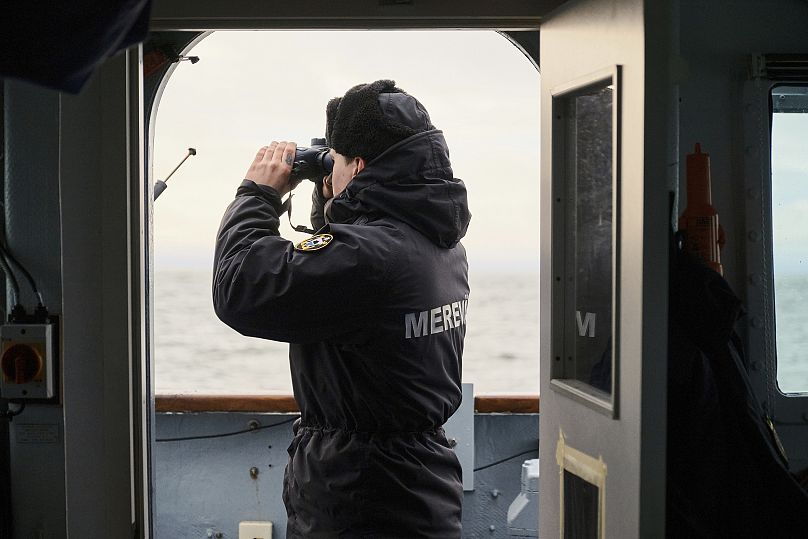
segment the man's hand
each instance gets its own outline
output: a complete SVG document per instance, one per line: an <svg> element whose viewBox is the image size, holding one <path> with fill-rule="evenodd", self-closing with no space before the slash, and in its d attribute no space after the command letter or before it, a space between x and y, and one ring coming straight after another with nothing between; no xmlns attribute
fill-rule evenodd
<svg viewBox="0 0 808 539"><path fill-rule="evenodd" d="M299 181L293 184L289 181L296 150L296 142L280 142L273 141L270 145L260 148L253 162L245 175L245 179L250 180L256 183L273 187L282 197L296 187Z"/></svg>

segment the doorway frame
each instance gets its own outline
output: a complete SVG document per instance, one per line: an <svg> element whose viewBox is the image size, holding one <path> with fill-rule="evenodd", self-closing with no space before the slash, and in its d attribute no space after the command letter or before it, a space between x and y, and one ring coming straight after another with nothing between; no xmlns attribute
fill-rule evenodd
<svg viewBox="0 0 808 539"><path fill-rule="evenodd" d="M176 2L157 2L152 8L150 31L277 30L477 30L486 29L502 33L538 66L538 58L531 58L526 46L504 32L537 31L543 18L564 0L505 0L494 4L481 0L443 2L438 5L417 5L413 2L355 0L336 5L325 0L316 0L303 5L260 5L247 1L201 0L192 4ZM151 253L148 235L152 217L147 188L149 173L145 159L143 129L142 45L127 50L127 62L130 68L127 84L127 104L135 102L140 120L136 121L130 116L128 138L131 177L141 180L130 182L126 210L130 216L129 229L130 244L129 255L131 311L128 330L132 336L131 419L132 424L131 451L132 488L131 501L136 537L149 538L154 536L151 502L153 486L150 443L153 438L154 390L151 372L153 349L151 330L149 286Z"/></svg>

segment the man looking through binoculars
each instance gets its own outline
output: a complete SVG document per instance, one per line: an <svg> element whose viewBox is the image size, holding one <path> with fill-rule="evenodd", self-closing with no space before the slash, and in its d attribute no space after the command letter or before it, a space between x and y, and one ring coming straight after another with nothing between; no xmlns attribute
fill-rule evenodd
<svg viewBox="0 0 808 539"><path fill-rule="evenodd" d="M318 234L296 245L281 238L278 229L283 197L301 181L290 179L296 151L294 142L274 142L260 149L222 220L216 243L213 300L218 317L242 334L290 343L290 360L294 395L302 413L289 448L283 495L288 514L287 537L413 537L460 538L462 494L461 469L441 427L461 403L460 379L468 293L466 253L460 242L470 221L464 182L453 177L446 142L421 103L386 79L354 87L328 103L326 133L334 169L316 189L313 222Z"/></svg>

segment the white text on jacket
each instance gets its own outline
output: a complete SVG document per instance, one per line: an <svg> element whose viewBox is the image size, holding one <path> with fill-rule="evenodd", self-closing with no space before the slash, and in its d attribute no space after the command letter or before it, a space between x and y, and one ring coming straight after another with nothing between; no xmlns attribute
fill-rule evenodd
<svg viewBox="0 0 808 539"><path fill-rule="evenodd" d="M438 333L451 329L459 327L466 324L466 313L468 300L464 299L417 313L408 313L404 315L405 335L407 339L420 337Z"/></svg>

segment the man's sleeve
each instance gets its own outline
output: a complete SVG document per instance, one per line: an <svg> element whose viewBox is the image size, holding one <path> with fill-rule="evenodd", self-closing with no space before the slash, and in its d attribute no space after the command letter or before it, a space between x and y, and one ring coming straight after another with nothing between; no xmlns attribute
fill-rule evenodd
<svg viewBox="0 0 808 539"><path fill-rule="evenodd" d="M274 189L245 180L239 188L235 199L226 210L217 237L214 266L213 299L215 311L221 320L244 335L281 341L301 343L331 339L366 329L383 301L383 284L393 248L380 238L377 227L341 227L339 232L327 229L322 232L333 233L333 240L319 250L307 251L297 250L293 244L278 235L281 198Z"/></svg>

